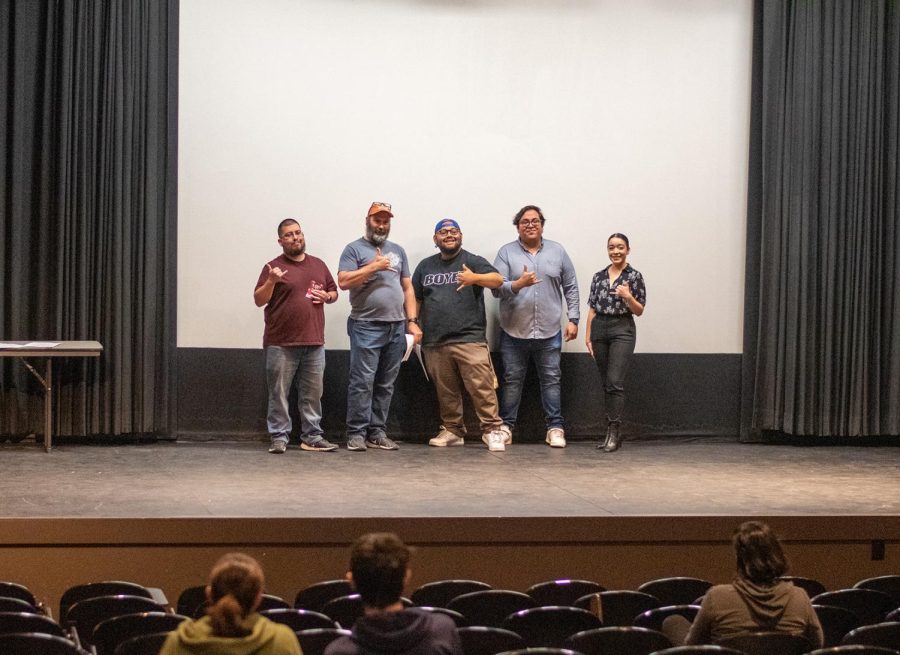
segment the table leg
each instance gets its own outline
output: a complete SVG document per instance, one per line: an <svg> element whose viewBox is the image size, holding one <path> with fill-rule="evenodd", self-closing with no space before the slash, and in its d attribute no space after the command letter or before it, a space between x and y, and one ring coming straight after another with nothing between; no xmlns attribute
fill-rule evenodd
<svg viewBox="0 0 900 655"><path fill-rule="evenodd" d="M51 432L52 428L52 358L47 357L46 362L45 385L44 412L44 441L45 451L49 453L52 446L52 436Z"/></svg>

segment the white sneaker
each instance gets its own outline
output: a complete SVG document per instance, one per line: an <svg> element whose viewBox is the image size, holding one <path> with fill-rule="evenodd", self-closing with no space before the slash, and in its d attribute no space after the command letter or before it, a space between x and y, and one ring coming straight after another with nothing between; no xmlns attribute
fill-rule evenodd
<svg viewBox="0 0 900 655"><path fill-rule="evenodd" d="M562 448L566 447L566 442L564 430L558 427L547 429L545 440L551 447Z"/></svg>
<svg viewBox="0 0 900 655"><path fill-rule="evenodd" d="M505 451L505 436L501 430L494 430L483 434L482 439L485 444L487 444L489 451L494 452L498 452Z"/></svg>
<svg viewBox="0 0 900 655"><path fill-rule="evenodd" d="M503 433L504 437L504 443L508 445L512 443L512 429L509 425L504 423L498 430Z"/></svg>
<svg viewBox="0 0 900 655"><path fill-rule="evenodd" d="M437 447L458 446L464 446L464 438L457 435L443 428L443 425L439 434L429 440L429 445Z"/></svg>

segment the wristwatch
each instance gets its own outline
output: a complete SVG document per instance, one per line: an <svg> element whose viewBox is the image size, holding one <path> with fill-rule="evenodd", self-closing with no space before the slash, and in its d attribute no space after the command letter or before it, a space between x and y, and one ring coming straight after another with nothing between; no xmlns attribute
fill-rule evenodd
<svg viewBox="0 0 900 655"><path fill-rule="evenodd" d="M416 324L418 325L419 324L419 320L417 317L407 318L407 322Z"/></svg>

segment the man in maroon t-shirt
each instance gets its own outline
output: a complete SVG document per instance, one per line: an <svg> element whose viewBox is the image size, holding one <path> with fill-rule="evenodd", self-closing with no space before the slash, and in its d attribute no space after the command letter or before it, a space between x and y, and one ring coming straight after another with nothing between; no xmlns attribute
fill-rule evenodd
<svg viewBox="0 0 900 655"><path fill-rule="evenodd" d="M298 221L288 218L278 225L278 241L284 253L266 264L262 270L254 292L256 306L265 306L265 327L263 345L265 350L268 399L267 425L271 440L270 453L282 454L286 451L291 429L291 420L288 407L288 396L294 377L298 376L298 405L301 422L301 449L313 451L333 451L338 447L325 439L320 425L322 411L321 404L325 363L324 340L324 305L335 302L338 296L337 287L327 267L321 260L306 253L305 238Z"/></svg>

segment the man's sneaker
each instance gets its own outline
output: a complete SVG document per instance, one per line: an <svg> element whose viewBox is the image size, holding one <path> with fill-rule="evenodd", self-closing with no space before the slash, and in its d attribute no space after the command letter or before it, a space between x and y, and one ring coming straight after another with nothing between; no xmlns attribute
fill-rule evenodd
<svg viewBox="0 0 900 655"><path fill-rule="evenodd" d="M481 440L488 445L489 451L496 452L505 451L505 435L499 429L484 433Z"/></svg>
<svg viewBox="0 0 900 655"><path fill-rule="evenodd" d="M397 450L399 447L393 440L383 435L372 438L367 438L364 443L370 448L375 448L389 450Z"/></svg>
<svg viewBox="0 0 900 655"><path fill-rule="evenodd" d="M508 445L512 443L512 429L510 425L504 423L500 426L499 431L503 432L504 438L504 443Z"/></svg>
<svg viewBox="0 0 900 655"><path fill-rule="evenodd" d="M439 434L429 440L428 445L437 447L460 446L464 446L464 438L457 435L447 430L442 427L442 428Z"/></svg>
<svg viewBox="0 0 900 655"><path fill-rule="evenodd" d="M310 444L302 442L300 447L302 450L313 451L321 451L325 452L337 450L338 446L322 438Z"/></svg>
<svg viewBox="0 0 900 655"><path fill-rule="evenodd" d="M276 454L284 454L287 449L287 442L281 440L277 440L272 442L268 450L269 453Z"/></svg>
<svg viewBox="0 0 900 655"><path fill-rule="evenodd" d="M350 438L347 443L347 449L351 451L363 451L367 450L366 440L361 436L357 435Z"/></svg>
<svg viewBox="0 0 900 655"><path fill-rule="evenodd" d="M566 447L566 442L564 430L558 427L547 429L545 440L551 447L562 448Z"/></svg>

